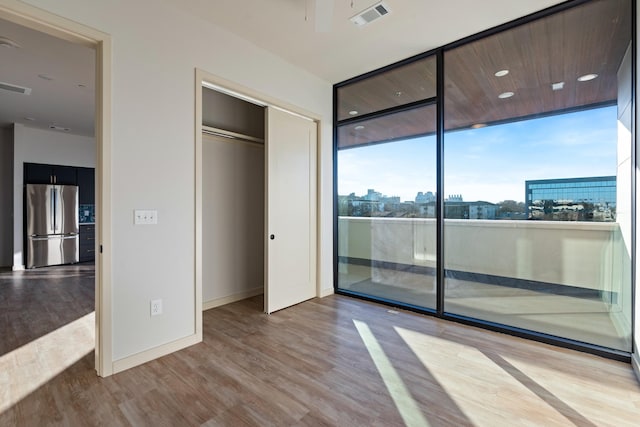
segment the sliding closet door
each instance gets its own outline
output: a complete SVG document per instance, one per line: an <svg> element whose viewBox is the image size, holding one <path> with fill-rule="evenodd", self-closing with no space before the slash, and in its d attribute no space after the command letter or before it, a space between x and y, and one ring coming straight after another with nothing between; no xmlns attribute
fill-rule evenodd
<svg viewBox="0 0 640 427"><path fill-rule="evenodd" d="M265 294L265 312L270 313L307 300L316 296L316 162L317 126L315 122L269 106L267 110L266 170L267 181L266 207Z"/></svg>

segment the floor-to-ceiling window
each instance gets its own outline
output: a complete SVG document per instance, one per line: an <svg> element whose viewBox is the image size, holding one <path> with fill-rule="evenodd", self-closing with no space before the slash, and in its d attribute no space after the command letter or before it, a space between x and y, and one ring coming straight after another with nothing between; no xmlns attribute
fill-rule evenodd
<svg viewBox="0 0 640 427"><path fill-rule="evenodd" d="M337 290L433 311L442 316L462 317L574 341L614 351L629 352L631 327L632 121L631 1L627 0L593 0L557 10L441 49L442 67L438 82L435 55L336 85ZM443 119L440 129L436 126L438 107ZM438 146L444 152L438 164Z"/></svg>
<svg viewBox="0 0 640 427"><path fill-rule="evenodd" d="M338 265L338 286L352 292L434 309L436 292L435 279L436 242L435 223L436 149L436 56L429 56L377 75L341 86L336 92L338 103L337 153Z"/></svg>

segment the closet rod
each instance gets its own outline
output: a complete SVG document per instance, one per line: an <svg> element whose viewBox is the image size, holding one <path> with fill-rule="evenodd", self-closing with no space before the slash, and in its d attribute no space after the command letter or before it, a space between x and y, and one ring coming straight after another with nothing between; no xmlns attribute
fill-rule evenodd
<svg viewBox="0 0 640 427"><path fill-rule="evenodd" d="M202 132L208 134L220 136L233 139L239 139L257 143L264 144L264 139L258 138L243 134L233 132L226 130L208 126L202 125Z"/></svg>

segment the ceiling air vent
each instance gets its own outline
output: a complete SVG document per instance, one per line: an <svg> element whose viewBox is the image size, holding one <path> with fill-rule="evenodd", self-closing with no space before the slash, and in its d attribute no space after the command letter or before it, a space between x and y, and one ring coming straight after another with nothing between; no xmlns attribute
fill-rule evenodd
<svg viewBox="0 0 640 427"><path fill-rule="evenodd" d="M363 26L368 24L376 20L389 13L391 11L384 2L380 2L362 11L349 20L358 26Z"/></svg>
<svg viewBox="0 0 640 427"><path fill-rule="evenodd" d="M23 87L3 82L0 82L0 89L12 92L26 95L30 95L32 89L30 88Z"/></svg>

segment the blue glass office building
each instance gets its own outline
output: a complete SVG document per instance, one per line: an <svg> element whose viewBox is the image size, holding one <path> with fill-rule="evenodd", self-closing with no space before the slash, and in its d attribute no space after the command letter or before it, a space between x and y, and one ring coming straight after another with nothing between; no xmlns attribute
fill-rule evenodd
<svg viewBox="0 0 640 427"><path fill-rule="evenodd" d="M525 185L526 189L526 211L529 219L577 221L615 221L616 197L616 176L606 176L604 177L593 177L558 179L534 180L526 181Z"/></svg>

